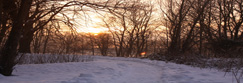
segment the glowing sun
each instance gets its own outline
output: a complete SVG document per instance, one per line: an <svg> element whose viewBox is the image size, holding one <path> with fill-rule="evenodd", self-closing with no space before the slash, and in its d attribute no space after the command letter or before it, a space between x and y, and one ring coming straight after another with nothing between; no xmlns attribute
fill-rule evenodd
<svg viewBox="0 0 243 83"><path fill-rule="evenodd" d="M96 28L88 27L90 28L86 28L81 30L77 30L78 32L83 33L90 33L94 35L99 35L101 33L107 32L109 30L105 28Z"/></svg>

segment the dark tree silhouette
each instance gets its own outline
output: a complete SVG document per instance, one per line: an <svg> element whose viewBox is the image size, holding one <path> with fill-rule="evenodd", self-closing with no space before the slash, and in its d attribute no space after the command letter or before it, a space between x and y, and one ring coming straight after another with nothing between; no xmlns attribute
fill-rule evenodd
<svg viewBox="0 0 243 83"><path fill-rule="evenodd" d="M1 2L3 5L3 11L8 13L10 15L12 23L12 28L7 40L1 52L0 65L0 73L4 75L9 76L12 74L13 68L14 67L16 63L15 60L18 53L17 52L17 48L19 41L21 37L21 31L26 23L29 19L26 19L29 13L32 2L32 0L20 0L19 4L15 4L18 3L14 0L5 0ZM18 5L20 6L17 6Z"/></svg>

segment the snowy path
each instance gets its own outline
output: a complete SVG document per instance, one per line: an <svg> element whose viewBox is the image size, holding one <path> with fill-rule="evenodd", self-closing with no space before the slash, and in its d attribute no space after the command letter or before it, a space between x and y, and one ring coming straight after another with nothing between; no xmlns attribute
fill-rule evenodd
<svg viewBox="0 0 243 83"><path fill-rule="evenodd" d="M162 62L160 61L156 61L146 60L131 58L99 57L95 57L95 61L88 62L70 63L43 64L18 65L14 73L15 76L8 77L0 76L0 83L235 83L235 81L232 81L232 75L228 74L224 76L225 73L214 70L194 68L188 66Z"/></svg>

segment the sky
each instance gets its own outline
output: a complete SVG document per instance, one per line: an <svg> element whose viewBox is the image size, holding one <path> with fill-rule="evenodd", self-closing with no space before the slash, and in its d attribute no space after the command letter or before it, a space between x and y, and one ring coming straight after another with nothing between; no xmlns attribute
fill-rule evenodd
<svg viewBox="0 0 243 83"><path fill-rule="evenodd" d="M71 12L73 11L69 12L65 12L69 17L73 18L73 22L74 26L73 26L76 30L77 32L82 33L82 32L89 33L97 33L104 32L108 31L108 29L104 27L99 26L98 23L102 23L103 21L99 18L102 17L101 14L105 14L105 13L100 11L96 11L92 9L85 7L83 7L87 9L84 9L89 11ZM64 28L63 31L67 31L70 29ZM75 6L73 7L69 7L72 8L76 8L76 9L79 7L75 7ZM149 2L153 3L156 1L151 2L151 1ZM68 27L64 25L63 27Z"/></svg>

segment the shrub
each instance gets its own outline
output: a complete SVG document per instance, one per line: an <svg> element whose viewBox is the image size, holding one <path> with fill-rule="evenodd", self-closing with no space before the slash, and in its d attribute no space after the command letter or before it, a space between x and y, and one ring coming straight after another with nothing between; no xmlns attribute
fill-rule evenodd
<svg viewBox="0 0 243 83"><path fill-rule="evenodd" d="M51 63L57 63L72 62L82 62L93 61L93 58L91 56L77 55L65 55L49 54L21 54L19 55L17 60L18 64L36 64Z"/></svg>

